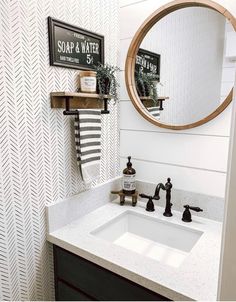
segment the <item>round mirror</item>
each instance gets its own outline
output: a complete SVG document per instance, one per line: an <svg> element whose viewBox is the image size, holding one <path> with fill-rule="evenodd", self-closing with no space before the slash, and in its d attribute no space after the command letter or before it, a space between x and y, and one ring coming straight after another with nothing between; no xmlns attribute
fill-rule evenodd
<svg viewBox="0 0 236 302"><path fill-rule="evenodd" d="M175 1L158 10L146 20L137 33L131 43L126 60L126 82L129 95L136 109L148 120L158 126L177 130L186 129L198 126L211 120L224 110L232 100L232 91L235 75L235 59L228 52L231 37L235 35L236 21L231 14L222 7L210 1L182 1Z"/></svg>

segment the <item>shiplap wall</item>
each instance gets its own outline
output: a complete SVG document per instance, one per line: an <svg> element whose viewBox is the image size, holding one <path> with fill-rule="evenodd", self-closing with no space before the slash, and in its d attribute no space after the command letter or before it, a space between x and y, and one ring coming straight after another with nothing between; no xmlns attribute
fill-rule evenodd
<svg viewBox="0 0 236 302"><path fill-rule="evenodd" d="M229 21L227 19L225 26L225 35L224 52L224 56L222 70L221 90L221 102L223 102L228 94L229 90L231 89L234 84L235 76L236 64L236 60L229 59L226 54L227 43L230 41L227 42L227 35L230 33L234 32L234 29ZM236 54L236 45L234 48L235 52L235 56Z"/></svg>
<svg viewBox="0 0 236 302"><path fill-rule="evenodd" d="M117 0L19 0L0 0L0 164L0 300L16 301L53 300L53 283L51 250L46 241L46 220L45 205L52 203L58 199L73 195L85 189L81 179L76 160L73 126L73 117L63 116L62 109L50 109L50 91L74 91L77 87L78 71L70 69L49 66L49 59L47 17L49 16L104 35L105 39L105 61L117 65L118 33L118 12L119 8ZM110 114L102 116L102 143L101 176L97 183L103 182L118 175L119 171L119 146L118 113L117 106L112 106Z"/></svg>
<svg viewBox="0 0 236 302"><path fill-rule="evenodd" d="M120 124L121 132L121 167L125 166L127 155L133 156L133 165L137 171L137 179L153 183L164 182L167 177L171 177L175 188L216 196L224 197L227 167L228 151L231 116L231 105L219 116L212 121L200 127L182 131L175 131L159 128L149 123L138 114L128 97L125 85L123 72L121 75L121 95L120 116L121 120ZM144 1L120 0L120 21L121 25L120 42L120 64L123 71L124 69L125 59L130 42L138 28L149 15L162 5L169 1L163 0L148 0ZM228 0L218 0L217 2L226 7L231 13L236 14L236 2Z"/></svg>

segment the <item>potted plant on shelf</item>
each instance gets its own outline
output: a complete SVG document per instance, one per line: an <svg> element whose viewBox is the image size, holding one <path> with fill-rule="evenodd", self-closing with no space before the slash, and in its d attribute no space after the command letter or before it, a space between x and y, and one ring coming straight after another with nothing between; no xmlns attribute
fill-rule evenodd
<svg viewBox="0 0 236 302"><path fill-rule="evenodd" d="M116 73L121 70L116 66L115 66L108 64L102 64L100 63L96 66L94 66L95 70L97 74L97 89L100 96L102 97L105 95L112 95L112 98L113 96L115 103L118 99L118 90L119 84L117 79L117 75Z"/></svg>
<svg viewBox="0 0 236 302"><path fill-rule="evenodd" d="M159 76L155 74L152 73L146 74L139 70L140 71L135 71L135 76L136 88L139 96L142 97L150 97L153 101L153 106L157 106L158 104L157 83L158 85Z"/></svg>

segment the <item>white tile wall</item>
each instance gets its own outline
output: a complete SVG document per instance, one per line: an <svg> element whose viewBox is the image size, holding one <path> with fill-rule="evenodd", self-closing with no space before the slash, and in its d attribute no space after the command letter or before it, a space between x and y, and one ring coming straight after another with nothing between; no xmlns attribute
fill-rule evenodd
<svg viewBox="0 0 236 302"><path fill-rule="evenodd" d="M135 4L139 2L148 1L146 0L119 0L120 7L129 6L127 5Z"/></svg>
<svg viewBox="0 0 236 302"><path fill-rule="evenodd" d="M204 125L195 128L178 131L173 131L168 129L162 128L157 127L151 124L142 117L135 109L131 101L127 100L128 101L120 101L120 126L121 130L148 131L166 133L172 133L176 135L183 135L187 134L205 136L219 136L228 137L230 132L231 110L231 105L229 105L227 109L220 115L210 122Z"/></svg>
<svg viewBox="0 0 236 302"><path fill-rule="evenodd" d="M125 7L121 7L120 16L120 35L121 39L123 39L132 38L133 36L136 32L138 28L148 16L152 13L158 8L168 2L168 0L149 0L145 1L141 1L130 3L130 5L126 5L128 4L127 2Z"/></svg>
<svg viewBox="0 0 236 302"><path fill-rule="evenodd" d="M130 155L134 157L133 164L137 171L139 180L155 183L163 181L168 177L172 177L174 187L181 190L191 191L213 196L224 197L226 176L226 169L228 154L228 144L230 132L231 112L231 105L222 114L212 121L200 127L181 131L173 131L156 127L145 120L137 113L129 99L124 82L124 72L121 76L123 80L121 84L121 104L120 108L121 126L121 167L125 165L127 156ZM142 3L132 3L121 8L120 12L121 16L121 42L120 65L124 70L124 63L128 47L134 34L143 21L156 9L169 1L159 1L149 0ZM217 1L218 2L236 14L236 5L229 0L221 1ZM228 74L226 70L223 75L227 79ZM227 61L223 64L227 65Z"/></svg>
<svg viewBox="0 0 236 302"><path fill-rule="evenodd" d="M174 188L181 190L220 197L224 197L225 191L225 184L226 180L225 175L226 174L217 172L200 169L192 169L192 168L174 165L168 165L164 163L152 162L154 161L135 159L135 157L132 161L133 165L137 172L137 179L141 181L157 184L157 183L161 182L165 183L167 178L171 177ZM121 157L121 165L125 166L128 159Z"/></svg>
<svg viewBox="0 0 236 302"><path fill-rule="evenodd" d="M208 170L223 172L226 172L227 168L227 159L229 138L227 137L190 135L177 135L170 133L162 133L145 131L121 130L121 156L124 157L128 154L132 154L133 157L143 160L147 160L166 164ZM127 142L132 135L132 143L127 143ZM204 145L204 149L200 147Z"/></svg>
<svg viewBox="0 0 236 302"><path fill-rule="evenodd" d="M226 56L230 58L230 59L235 61L236 59L236 33L231 31L230 30L227 34L227 41Z"/></svg>
<svg viewBox="0 0 236 302"><path fill-rule="evenodd" d="M229 22L228 19L225 25L225 32L224 51L224 57L222 69L221 91L221 102L223 102L228 94L229 90L234 86L234 82L236 66L236 62L229 58L228 50L229 46L228 35L232 33L236 36L236 34L232 26ZM236 48L235 44L233 47L235 53Z"/></svg>

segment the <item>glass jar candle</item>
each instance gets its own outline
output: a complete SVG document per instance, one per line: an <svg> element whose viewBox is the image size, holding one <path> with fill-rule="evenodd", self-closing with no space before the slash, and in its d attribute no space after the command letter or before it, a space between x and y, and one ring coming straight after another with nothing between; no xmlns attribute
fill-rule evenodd
<svg viewBox="0 0 236 302"><path fill-rule="evenodd" d="M80 79L80 90L81 92L92 93L96 93L96 87L97 83L96 78L96 72L92 71L81 71L79 75Z"/></svg>

